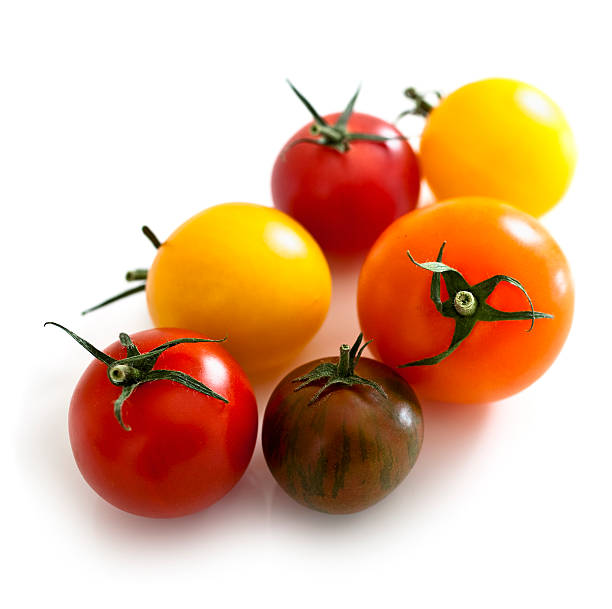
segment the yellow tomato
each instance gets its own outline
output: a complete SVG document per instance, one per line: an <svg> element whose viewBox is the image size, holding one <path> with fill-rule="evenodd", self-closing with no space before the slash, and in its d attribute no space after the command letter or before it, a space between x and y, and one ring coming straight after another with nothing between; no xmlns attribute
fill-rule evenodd
<svg viewBox="0 0 612 609"><path fill-rule="evenodd" d="M206 209L183 224L161 245L147 277L146 292L150 314L156 326L187 328L213 338L228 336L226 347L244 368L251 372L272 368L287 361L298 353L319 329L329 308L331 293L331 279L327 262L316 242L303 227L287 215L273 208L243 203L227 203Z"/></svg>
<svg viewBox="0 0 612 609"><path fill-rule="evenodd" d="M440 199L471 195L487 196L506 201L537 217L546 212L560 200L570 183L576 160L576 149L571 129L558 106L538 89L519 81L495 78L471 83L446 96L429 116L421 139L420 156L422 171L435 196Z"/></svg>

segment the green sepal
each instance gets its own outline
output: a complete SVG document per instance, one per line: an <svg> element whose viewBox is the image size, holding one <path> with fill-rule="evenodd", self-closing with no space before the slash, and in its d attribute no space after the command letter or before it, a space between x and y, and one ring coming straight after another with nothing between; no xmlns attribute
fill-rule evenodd
<svg viewBox="0 0 612 609"><path fill-rule="evenodd" d="M350 142L351 141L360 140L365 141L380 142L384 142L396 140L404 140L408 139L404 136L383 136L376 134L372 134L356 132L351 132L346 134L346 140Z"/></svg>
<svg viewBox="0 0 612 609"><path fill-rule="evenodd" d="M533 306L531 299L524 287L516 280L511 277L503 275L497 275L472 286L471 290L479 301L484 303L488 297L499 283L506 282L519 288L527 298L530 306L529 318L531 319L531 325L527 331L531 331L533 327L535 318L549 318L553 316L547 314L535 312ZM486 321L498 321L512 319L506 316L506 312L500 311L489 306L487 313L489 317ZM512 312L512 315L520 315L526 312ZM519 317L519 319L525 319L525 317Z"/></svg>
<svg viewBox="0 0 612 609"><path fill-rule="evenodd" d="M313 118L315 123L311 126L311 135L320 137L304 138L299 138L288 144L281 153L283 158L291 148L304 143L314 144L331 148L341 153L346 153L350 148L350 142L358 140L376 142L386 142L392 140L407 139L403 136L397 136L389 137L376 134L349 132L347 126L354 110L354 106L360 92L359 86L334 124L330 125L315 109L312 105L297 89L288 79L288 84L296 95L305 106Z"/></svg>
<svg viewBox="0 0 612 609"><path fill-rule="evenodd" d="M143 283L128 289L94 306L82 311L82 315L87 314L119 300L142 291L146 290L146 280L148 276L148 269L135 269L126 273L125 277L126 281L145 281ZM149 239L156 249L161 248L162 243L148 226L142 226L142 233Z"/></svg>
<svg viewBox="0 0 612 609"><path fill-rule="evenodd" d="M114 414L121 427L128 432L132 429L123 422L122 411L123 404L139 385L160 380L168 380L181 384L202 394L219 400L225 403L229 403L227 399L184 372L172 370L152 369L163 352L177 345L188 343L215 342L224 342L226 338L221 339L181 338L164 343L146 353L141 353L127 333L120 333L120 342L127 352L127 357L120 359L114 359L98 349L85 340L63 326L54 322L47 322L43 325L55 325L67 333L97 359L107 366L107 376L114 385L121 387L121 393L114 403ZM123 377L116 381L111 374L111 370L115 374L124 373Z"/></svg>
<svg viewBox="0 0 612 609"><path fill-rule="evenodd" d="M212 397L225 403L229 403L228 399L215 392L204 384L183 372L171 370L158 369L150 371L142 382L143 383L160 380L169 380L181 384L186 387L209 397Z"/></svg>
<svg viewBox="0 0 612 609"><path fill-rule="evenodd" d="M436 261L419 263L413 257L408 250L407 255L413 264L433 273L430 291L430 298L442 316L454 319L455 327L449 347L442 353L415 361L400 365L399 368L426 365L435 365L453 353L457 348L470 334L477 322L482 321L488 322L518 320L530 320L531 324L527 331L531 331L536 319L553 318L550 314L534 311L532 302L526 290L519 281L506 275L496 275L472 286L465 279L459 271L441 262L446 241L441 246ZM530 307L530 311L501 311L489 305L486 301L500 282L506 282L520 289L528 300ZM462 303L456 304L455 300L459 292L468 292L476 299L476 305L474 311L459 313L457 307ZM440 276L444 281L449 297L446 301L442 302L440 292Z"/></svg>
<svg viewBox="0 0 612 609"><path fill-rule="evenodd" d="M182 338L170 341L159 346L146 353L132 356L127 358L129 364L134 366L141 370L150 371L163 351L180 344L206 342L223 342L227 338L219 339ZM122 363L126 363L126 361L122 359Z"/></svg>
<svg viewBox="0 0 612 609"><path fill-rule="evenodd" d="M111 297L100 303L81 312L81 315L85 315L89 313L99 309L107 305L122 299L126 297L137 293L146 290L146 283L144 283L124 291L112 297Z"/></svg>
<svg viewBox="0 0 612 609"><path fill-rule="evenodd" d="M368 379L355 375L354 370L364 350L371 341L367 341L360 347L363 337L361 332L352 347L345 344L340 347L340 357L338 363L326 362L320 364L307 374L292 380L292 382L301 384L293 391L298 391L321 380L325 380L325 384L308 400L311 406L324 392L335 385L351 386L356 385L368 386L379 392L385 399L388 395L379 384Z"/></svg>
<svg viewBox="0 0 612 609"><path fill-rule="evenodd" d="M99 350L90 343L77 335L65 327L55 322L45 322L44 327L48 325L53 325L63 330L67 333L78 343L97 359L109 366L113 365L116 361L115 359Z"/></svg>
<svg viewBox="0 0 612 609"><path fill-rule="evenodd" d="M420 116L424 118L428 117L431 112L434 108L434 105L426 100L427 93L433 93L437 99L438 103L442 99L442 95L440 91L434 91L423 93L418 92L414 87L409 87L404 91L404 95L413 102L413 107L401 112L397 117L395 122L408 115Z"/></svg>
<svg viewBox="0 0 612 609"><path fill-rule="evenodd" d="M428 357L417 361L404 364L399 366L401 368L422 365L433 365L438 363L447 357L456 350L463 340L467 338L475 325L477 320L473 317L460 317L457 313L456 324L451 343L447 350L435 356Z"/></svg>
<svg viewBox="0 0 612 609"><path fill-rule="evenodd" d="M334 126L336 129L346 131L347 124L353 112L355 103L360 92L361 87L359 86L353 96L340 116L335 123Z"/></svg>
<svg viewBox="0 0 612 609"><path fill-rule="evenodd" d="M323 117L319 115L319 114L312 105L297 89L291 82L288 78L287 82L293 91L300 100L308 110L312 116L316 123L322 126L327 126L328 124Z"/></svg>
<svg viewBox="0 0 612 609"><path fill-rule="evenodd" d="M120 333L119 337L120 339L120 343L126 348L128 356L133 356L140 355L140 352L134 343L129 335L125 333Z"/></svg>
<svg viewBox="0 0 612 609"><path fill-rule="evenodd" d="M130 396L135 390L138 386L138 383L133 385L127 386L122 387L120 395L114 402L114 414L121 427L126 431L131 431L131 427L125 424L123 420L122 413L123 404Z"/></svg>

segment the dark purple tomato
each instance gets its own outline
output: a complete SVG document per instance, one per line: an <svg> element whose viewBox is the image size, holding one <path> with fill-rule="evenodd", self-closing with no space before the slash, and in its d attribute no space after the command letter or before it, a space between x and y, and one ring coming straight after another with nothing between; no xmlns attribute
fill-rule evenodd
<svg viewBox="0 0 612 609"><path fill-rule="evenodd" d="M269 399L264 416L262 436L263 452L269 468L279 485L296 501L315 510L331 513L348 513L360 511L379 501L398 486L414 465L422 445L423 425L420 405L410 385L389 367L375 360L358 358L360 337L351 350L348 345L341 346L341 356L316 360L298 367L281 380Z"/></svg>

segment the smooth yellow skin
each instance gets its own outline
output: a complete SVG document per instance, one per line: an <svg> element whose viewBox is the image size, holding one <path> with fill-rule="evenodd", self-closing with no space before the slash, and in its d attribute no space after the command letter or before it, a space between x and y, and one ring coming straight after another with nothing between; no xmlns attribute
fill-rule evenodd
<svg viewBox="0 0 612 609"><path fill-rule="evenodd" d="M572 132L559 107L539 90L525 83L508 79L487 79L466 85L445 97L429 116L421 139L420 156L422 172L437 199L444 199L472 195L479 195L501 199L537 217L549 210L562 198L572 178L576 161L576 150Z"/></svg>
<svg viewBox="0 0 612 609"><path fill-rule="evenodd" d="M331 295L331 279L328 264L318 245L307 231L289 216L273 208L243 203L227 203L206 209L183 224L162 244L147 277L147 299L150 313L155 325L185 328L199 332L211 338L229 337L224 345L248 372L259 372L279 366L296 356L321 326L328 311Z"/></svg>

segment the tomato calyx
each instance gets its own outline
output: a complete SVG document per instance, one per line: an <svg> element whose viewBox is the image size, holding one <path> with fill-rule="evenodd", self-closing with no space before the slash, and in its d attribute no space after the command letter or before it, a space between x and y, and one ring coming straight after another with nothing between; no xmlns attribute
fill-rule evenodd
<svg viewBox="0 0 612 609"><path fill-rule="evenodd" d="M219 400L228 404L228 400L186 373L175 370L153 369L160 355L168 349L180 344L189 343L212 342L222 342L227 339L180 338L165 343L145 353L141 353L127 333L119 333L120 343L126 348L127 357L122 359L116 359L99 350L87 341L58 323L52 322L47 322L43 325L53 325L63 330L97 359L107 366L107 376L111 383L122 388L121 393L114 403L114 414L118 422L124 430L130 431L131 427L127 426L123 420L122 413L122 408L125 401L140 384L160 380L168 380L181 384L202 394Z"/></svg>
<svg viewBox="0 0 612 609"><path fill-rule="evenodd" d="M350 141L363 140L375 142L384 142L397 139L406 139L402 136L396 137L387 137L376 134L349 132L346 127L353 112L355 102L360 92L359 87L335 123L331 125L318 113L312 105L295 87L288 79L288 84L296 95L309 111L314 120L309 130L313 138L299 138L291 142L282 152L286 153L290 148L303 143L308 143L325 146L342 153L347 152L350 148Z"/></svg>
<svg viewBox="0 0 612 609"><path fill-rule="evenodd" d="M408 115L421 116L419 117L427 118L437 103L442 99L442 95L440 91L434 91L422 93L418 92L414 87L409 87L404 91L404 95L413 103L412 107L400 113L397 118L396 121Z"/></svg>
<svg viewBox="0 0 612 609"><path fill-rule="evenodd" d="M125 278L126 281L143 281L143 283L139 284L134 287L124 291L101 302L94 306L82 311L81 315L85 315L91 312L136 293L146 290L146 281L148 274L148 269L135 269L126 273ZM141 229L144 235L149 239L157 250L163 245L149 227L145 225Z"/></svg>
<svg viewBox="0 0 612 609"><path fill-rule="evenodd" d="M466 339L479 321L488 321L530 320L531 324L527 331L531 331L534 325L535 319L554 318L550 314L534 311L532 301L525 289L517 279L504 275L496 275L471 286L464 278L459 271L441 262L446 242L441 245L436 262L418 263L407 250L408 256L413 264L433 273L430 292L430 297L439 313L455 320L455 328L450 346L443 352L438 355L400 365L399 368L423 365L434 365L446 358ZM520 289L528 300L530 307L530 311L503 311L490 306L486 301L500 282L509 283ZM440 276L444 279L449 298L443 303L440 294Z"/></svg>
<svg viewBox="0 0 612 609"><path fill-rule="evenodd" d="M383 397L387 398L387 394L379 384L355 374L354 370L364 350L372 340L368 341L361 345L364 334L360 333L352 347L347 344L340 345L340 355L338 363L325 362L320 364L307 374L292 380L293 383L301 383L294 391L298 391L314 383L324 380L324 385L310 398L309 405L313 404L326 390L335 385L351 386L356 385L363 385L371 387L380 393Z"/></svg>

